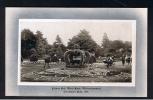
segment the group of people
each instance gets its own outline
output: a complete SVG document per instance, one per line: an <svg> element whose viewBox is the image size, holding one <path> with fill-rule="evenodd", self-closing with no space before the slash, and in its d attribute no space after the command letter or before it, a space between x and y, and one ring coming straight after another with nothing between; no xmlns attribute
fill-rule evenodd
<svg viewBox="0 0 153 100"><path fill-rule="evenodd" d="M109 69L109 66L113 66L112 65L115 61L114 56L107 56L103 61L103 63L105 63ZM122 64L124 66L126 62L128 65L131 64L132 60L131 56L125 55L124 54L121 58Z"/></svg>

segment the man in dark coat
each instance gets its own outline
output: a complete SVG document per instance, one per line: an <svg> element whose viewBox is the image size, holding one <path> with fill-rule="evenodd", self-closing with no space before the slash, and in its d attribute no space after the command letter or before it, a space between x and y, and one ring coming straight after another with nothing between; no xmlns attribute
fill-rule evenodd
<svg viewBox="0 0 153 100"><path fill-rule="evenodd" d="M122 64L124 67L125 61L125 55L123 55L122 58Z"/></svg>

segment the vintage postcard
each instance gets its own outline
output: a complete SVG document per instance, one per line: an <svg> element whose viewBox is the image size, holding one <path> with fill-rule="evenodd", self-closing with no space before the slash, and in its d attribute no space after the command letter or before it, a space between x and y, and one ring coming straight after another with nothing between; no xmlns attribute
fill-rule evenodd
<svg viewBox="0 0 153 100"><path fill-rule="evenodd" d="M5 61L6 66L5 71L5 87L7 96L33 96L68 97L139 97L147 97L147 27L147 8L42 8L32 8L8 7L6 10L6 25L5 23L6 31L6 46Z"/></svg>
<svg viewBox="0 0 153 100"><path fill-rule="evenodd" d="M18 50L19 48L18 57L18 85L36 85L67 86L135 86L135 73L136 35L136 20L115 20L77 19L19 19L19 33Z"/></svg>

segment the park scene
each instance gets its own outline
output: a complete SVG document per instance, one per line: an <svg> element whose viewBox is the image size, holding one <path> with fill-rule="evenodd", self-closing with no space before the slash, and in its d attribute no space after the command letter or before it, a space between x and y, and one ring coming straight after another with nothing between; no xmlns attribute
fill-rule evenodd
<svg viewBox="0 0 153 100"><path fill-rule="evenodd" d="M93 22L90 24L80 21L79 24L74 22L62 23L45 23L47 22L37 24L35 23L31 23L29 24L25 22L22 25L20 33L21 35L21 63L20 67L21 75L21 82L115 82L127 82L125 83L132 82L132 35L131 28L130 24L126 26L127 23L109 23L108 22L106 26L105 23L101 23ZM112 31L106 31L110 29ZM46 25L49 27L44 27ZM95 27L91 26L94 25Z"/></svg>

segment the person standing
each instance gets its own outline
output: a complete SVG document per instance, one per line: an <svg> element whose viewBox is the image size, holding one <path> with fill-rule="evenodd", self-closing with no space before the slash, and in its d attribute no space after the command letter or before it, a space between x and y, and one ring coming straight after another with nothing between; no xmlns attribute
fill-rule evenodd
<svg viewBox="0 0 153 100"><path fill-rule="evenodd" d="M122 64L124 67L125 61L125 55L123 55L122 58Z"/></svg>

